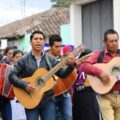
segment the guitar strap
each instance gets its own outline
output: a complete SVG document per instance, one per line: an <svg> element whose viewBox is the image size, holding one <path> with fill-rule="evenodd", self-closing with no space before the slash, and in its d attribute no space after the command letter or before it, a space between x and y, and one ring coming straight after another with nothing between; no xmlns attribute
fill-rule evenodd
<svg viewBox="0 0 120 120"><path fill-rule="evenodd" d="M99 56L98 59L98 63L102 63L104 56L104 51L101 51ZM117 53L120 55L120 49L118 49Z"/></svg>
<svg viewBox="0 0 120 120"><path fill-rule="evenodd" d="M98 63L102 63L104 55L104 51L101 51L99 56L98 59Z"/></svg>
<svg viewBox="0 0 120 120"><path fill-rule="evenodd" d="M48 53L45 53L45 57L47 64L50 70L52 67L48 57ZM55 82L56 80L57 79L53 76L52 76L54 80Z"/></svg>

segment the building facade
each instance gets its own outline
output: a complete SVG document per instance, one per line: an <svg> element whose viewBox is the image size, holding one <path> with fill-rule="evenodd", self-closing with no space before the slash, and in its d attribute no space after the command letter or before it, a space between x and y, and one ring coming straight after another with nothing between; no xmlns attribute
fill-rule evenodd
<svg viewBox="0 0 120 120"><path fill-rule="evenodd" d="M103 43L102 45L103 40L103 36L105 31L112 28L115 29L120 35L120 17L118 14L120 11L120 0L74 0L71 5L70 8L70 15L71 33L71 37L74 41L76 46L81 43L85 44L87 48L89 48L93 50L99 49L103 49ZM120 45L120 40L119 43Z"/></svg>

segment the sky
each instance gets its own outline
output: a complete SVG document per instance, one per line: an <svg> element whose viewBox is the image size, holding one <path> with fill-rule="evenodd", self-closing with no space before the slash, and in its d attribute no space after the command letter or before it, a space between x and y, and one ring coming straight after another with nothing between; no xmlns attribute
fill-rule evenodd
<svg viewBox="0 0 120 120"><path fill-rule="evenodd" d="M0 0L0 26L2 26L17 20L34 14L37 13L44 11L50 8L52 4L50 1L51 0Z"/></svg>

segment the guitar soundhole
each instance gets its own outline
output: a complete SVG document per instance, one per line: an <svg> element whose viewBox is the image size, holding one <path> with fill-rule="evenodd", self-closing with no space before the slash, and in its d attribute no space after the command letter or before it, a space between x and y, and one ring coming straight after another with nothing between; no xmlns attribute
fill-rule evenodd
<svg viewBox="0 0 120 120"><path fill-rule="evenodd" d="M43 78L39 77L36 79L36 86L39 87L37 86L42 87L45 85L45 82Z"/></svg>
<svg viewBox="0 0 120 120"><path fill-rule="evenodd" d="M118 66L114 66L112 69L112 75L117 76L119 76L120 74L120 67Z"/></svg>

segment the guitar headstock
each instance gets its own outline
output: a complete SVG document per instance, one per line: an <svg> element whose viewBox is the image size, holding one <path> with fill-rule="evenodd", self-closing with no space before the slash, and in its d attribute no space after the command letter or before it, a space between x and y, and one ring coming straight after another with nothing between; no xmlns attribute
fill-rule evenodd
<svg viewBox="0 0 120 120"><path fill-rule="evenodd" d="M68 57L69 55L69 57L72 56L74 58L78 57L84 50L85 48L85 46L81 44L82 45L80 45L77 47L67 56L65 57L63 57L65 58L61 60L66 62L68 59Z"/></svg>
<svg viewBox="0 0 120 120"><path fill-rule="evenodd" d="M73 51L72 53L74 57L77 57L78 56L84 51L85 47L85 46L81 44L82 45L77 46Z"/></svg>

